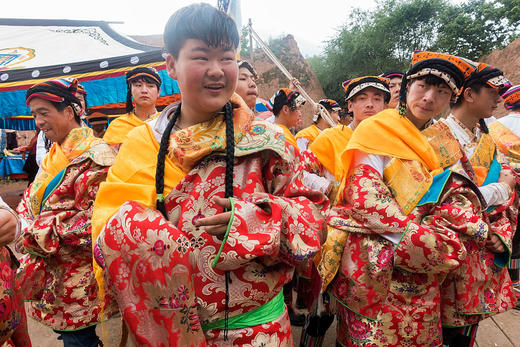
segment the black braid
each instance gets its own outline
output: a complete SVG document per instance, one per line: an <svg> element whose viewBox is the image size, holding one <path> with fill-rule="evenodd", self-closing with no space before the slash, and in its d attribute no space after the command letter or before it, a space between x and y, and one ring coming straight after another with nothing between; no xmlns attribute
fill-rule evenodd
<svg viewBox="0 0 520 347"><path fill-rule="evenodd" d="M163 195L164 191L164 182L165 164L165 160L167 152L169 145L169 141L171 132L180 114L181 107L181 103L179 103L172 117L168 123L166 128L161 138L160 146L157 158L157 163L155 179L155 183L157 196L156 203L157 208L163 215L168 220L167 214L164 203L164 199Z"/></svg>
<svg viewBox="0 0 520 347"><path fill-rule="evenodd" d="M479 121L480 131L481 129L482 133L489 134L489 130L485 121L483 118L480 118Z"/></svg>
<svg viewBox="0 0 520 347"><path fill-rule="evenodd" d="M226 161L225 184L225 198L233 197L233 179L234 157L235 149L233 115L232 105L228 102L225 106L226 138ZM225 271L225 321L224 340L227 340L229 305L229 285L231 282L230 273Z"/></svg>
<svg viewBox="0 0 520 347"><path fill-rule="evenodd" d="M225 106L226 137L226 161L225 184L225 198L233 197L233 179L234 157L235 150L234 143L234 136L233 113L231 103L227 103Z"/></svg>
<svg viewBox="0 0 520 347"><path fill-rule="evenodd" d="M131 83L129 82L127 82L127 90L126 107L126 112L129 113L133 110L132 98L131 89ZM180 110L180 107L179 108Z"/></svg>

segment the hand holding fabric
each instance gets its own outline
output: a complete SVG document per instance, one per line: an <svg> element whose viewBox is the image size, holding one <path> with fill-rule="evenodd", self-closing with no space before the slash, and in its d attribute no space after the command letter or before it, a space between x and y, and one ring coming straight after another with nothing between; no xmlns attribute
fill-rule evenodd
<svg viewBox="0 0 520 347"><path fill-rule="evenodd" d="M210 234L216 236L219 240L223 240L226 231L231 217L231 212L222 212L210 217L202 218L196 221L195 224L196 227L205 227L205 231ZM230 210L231 206L229 199L219 197L215 196L213 200L217 205L224 208L224 210Z"/></svg>
<svg viewBox="0 0 520 347"><path fill-rule="evenodd" d="M495 253L502 253L506 251L504 244L500 238L495 234L488 234L490 235L487 241L486 242L486 248L492 252Z"/></svg>

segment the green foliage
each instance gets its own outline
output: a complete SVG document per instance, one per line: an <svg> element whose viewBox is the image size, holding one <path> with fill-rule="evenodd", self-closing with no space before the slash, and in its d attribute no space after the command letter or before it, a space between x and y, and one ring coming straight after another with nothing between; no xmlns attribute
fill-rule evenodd
<svg viewBox="0 0 520 347"><path fill-rule="evenodd" d="M250 51L249 34L248 27L244 26L242 29L240 43L240 56L246 58L250 57Z"/></svg>
<svg viewBox="0 0 520 347"><path fill-rule="evenodd" d="M375 75L393 69L407 70L413 50L434 50L459 55L470 59L477 60L494 49L503 48L520 34L520 0L468 0L464 3L454 4L446 0L380 0L375 10L367 11L357 9L349 15L343 28L337 32L336 36L328 42L322 55L309 58L308 61L318 77L327 96L339 100L343 98L342 82L347 79L364 75Z"/></svg>

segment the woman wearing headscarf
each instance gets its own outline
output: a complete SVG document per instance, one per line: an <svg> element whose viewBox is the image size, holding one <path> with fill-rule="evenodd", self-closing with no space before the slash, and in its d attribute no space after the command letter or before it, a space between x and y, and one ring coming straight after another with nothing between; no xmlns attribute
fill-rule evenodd
<svg viewBox="0 0 520 347"><path fill-rule="evenodd" d="M143 125L145 121L152 119L158 115L156 108L156 102L159 96L160 92L161 79L157 71L151 67L138 67L126 73L127 92L126 107L126 114L120 116L111 122L105 132L103 140L117 150L121 144L132 129L138 126Z"/></svg>

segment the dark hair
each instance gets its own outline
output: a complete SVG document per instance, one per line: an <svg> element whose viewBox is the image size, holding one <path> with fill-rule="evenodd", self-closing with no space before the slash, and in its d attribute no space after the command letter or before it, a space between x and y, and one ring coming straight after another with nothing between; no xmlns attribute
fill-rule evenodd
<svg viewBox="0 0 520 347"><path fill-rule="evenodd" d="M478 80L474 80L469 83L470 84L464 85L464 89L469 88L470 88L479 94L483 87L484 88L492 88L492 87ZM482 132L488 134L489 130L485 121L482 117L479 120L479 126ZM456 102L451 104L451 107L456 107L461 105L464 99L463 95L464 91L463 89L462 93L456 101Z"/></svg>
<svg viewBox="0 0 520 347"><path fill-rule="evenodd" d="M159 92L160 86L157 82L157 81L150 77L146 76L141 76L134 79L127 81L127 91L126 108L126 112L128 113L132 112L133 108L132 98L131 87L133 83L137 82L141 82L150 83L155 85Z"/></svg>
<svg viewBox="0 0 520 347"><path fill-rule="evenodd" d="M127 82L131 85L137 82L141 82L153 84L157 87L157 90L159 90L160 86L157 82L157 81L150 77L146 76L140 76L138 77Z"/></svg>
<svg viewBox="0 0 520 347"><path fill-rule="evenodd" d="M449 87L443 79L439 77L434 75L429 74L424 76L423 76L410 80L410 85L411 85L416 81L422 81L429 85L435 86L438 87L445 87L449 88Z"/></svg>
<svg viewBox="0 0 520 347"><path fill-rule="evenodd" d="M491 86L487 85L487 84L477 80L476 80L464 85L464 89L465 89L470 88L476 92L479 93L483 87L487 88L491 88ZM464 90L456 101L456 102L451 104L452 107L456 107L462 104L464 98L463 96Z"/></svg>
<svg viewBox="0 0 520 347"><path fill-rule="evenodd" d="M281 89L274 99L274 102L272 111L275 116L275 118L279 114L283 107L283 106L287 105L290 109L292 111L293 111L297 108L296 105L296 100L300 94L298 93L300 92L294 92L291 97L288 98L284 91L282 90Z"/></svg>
<svg viewBox="0 0 520 347"><path fill-rule="evenodd" d="M165 27L163 37L166 51L177 59L180 51L187 39L197 39L201 40L211 47L220 47L237 49L239 42L239 35L235 23L232 18L223 12L206 3L199 3L184 7L176 11L169 19Z"/></svg>
<svg viewBox="0 0 520 347"><path fill-rule="evenodd" d="M85 105L85 110L84 110L86 114L88 108L87 95L88 94L83 94L84 101Z"/></svg>

